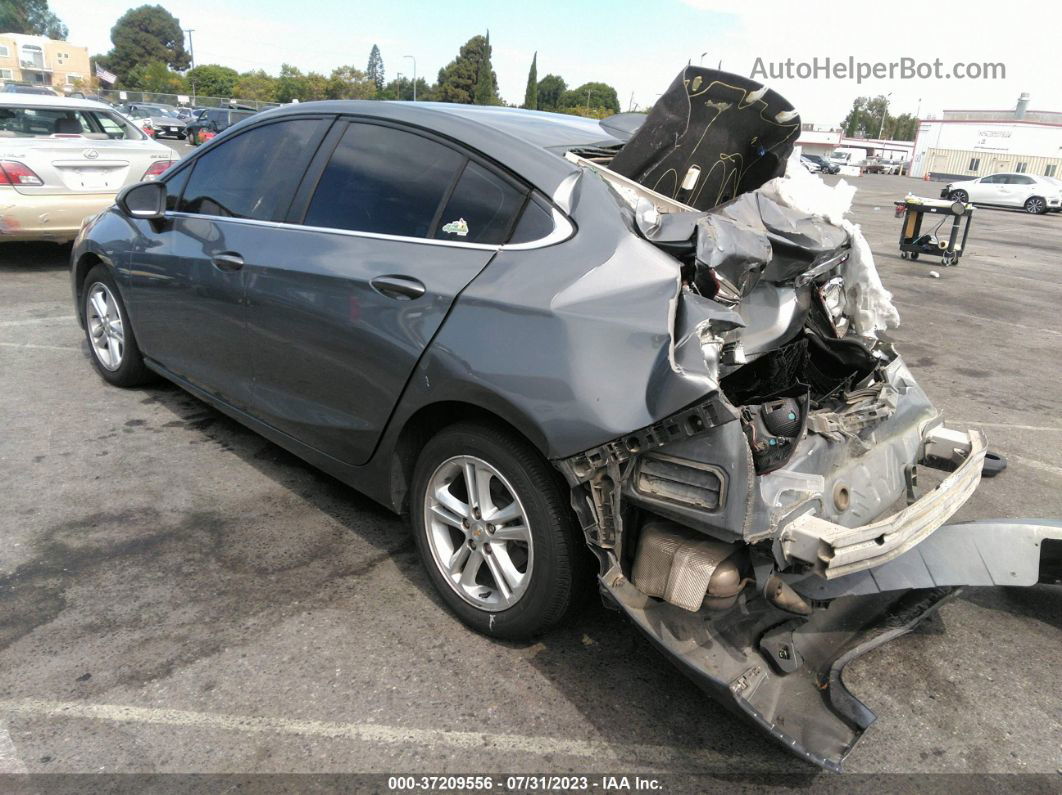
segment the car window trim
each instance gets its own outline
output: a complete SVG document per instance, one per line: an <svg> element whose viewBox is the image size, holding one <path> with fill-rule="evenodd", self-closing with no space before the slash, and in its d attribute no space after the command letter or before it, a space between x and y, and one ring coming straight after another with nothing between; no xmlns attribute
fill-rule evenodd
<svg viewBox="0 0 1062 795"><path fill-rule="evenodd" d="M264 125L291 119L315 118L331 120L332 124L325 132L295 192L285 221L264 221L166 211L165 218L218 218L225 221L297 229L359 237L484 250L508 251L533 250L549 247L568 240L576 231L576 226L566 213L560 210L552 198L527 185L527 197L521 212L515 215L509 237L527 205L537 194L550 213L555 227L544 237L522 243L482 244L452 240L402 236L323 227L307 226L294 218L302 219L326 165L342 137L347 125L358 119L426 135L454 148L456 144L445 137L434 135L426 128L355 114L308 113L284 115L276 119L266 119L249 126L240 135ZM181 160L176 168L161 181L169 183L185 170L193 169L202 155L214 147L212 141L188 158ZM458 151L519 186L526 185L523 181L506 173L491 162L460 147ZM310 190L301 209L297 206L301 191ZM183 197L186 181L178 198L178 206Z"/></svg>

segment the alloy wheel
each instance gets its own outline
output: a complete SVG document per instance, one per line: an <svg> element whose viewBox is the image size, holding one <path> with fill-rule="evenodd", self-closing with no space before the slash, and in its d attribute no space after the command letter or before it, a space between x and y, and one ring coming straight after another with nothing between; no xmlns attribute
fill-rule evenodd
<svg viewBox="0 0 1062 795"><path fill-rule="evenodd" d="M113 372L121 367L125 345L125 330L120 310L114 296L106 285L101 282L96 282L91 286L86 299L86 319L91 343L98 362L106 369Z"/></svg>
<svg viewBox="0 0 1062 795"><path fill-rule="evenodd" d="M1044 200L1038 197L1032 197L1026 202L1025 207L1029 213L1038 214L1043 213L1045 208L1045 204Z"/></svg>
<svg viewBox="0 0 1062 795"><path fill-rule="evenodd" d="M433 560L448 585L466 602L485 611L496 612L513 607L527 591L533 571L533 543L525 509L510 482L490 463L474 456L455 456L441 463L429 479L424 500L424 523Z"/></svg>

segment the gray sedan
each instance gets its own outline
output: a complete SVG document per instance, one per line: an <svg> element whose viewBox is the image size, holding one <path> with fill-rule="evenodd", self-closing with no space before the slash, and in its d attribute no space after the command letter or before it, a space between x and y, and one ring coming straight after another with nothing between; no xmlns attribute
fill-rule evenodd
<svg viewBox="0 0 1062 795"><path fill-rule="evenodd" d="M745 79L689 67L641 127L505 108L362 101L307 103L257 114L222 133L155 181L128 188L113 207L87 222L73 249L72 287L94 367L112 385L132 388L159 374L392 510L407 515L428 576L451 611L475 630L501 638L529 638L561 622L594 587L698 683L806 760L836 769L875 716L846 690L839 673L853 657L911 627L962 584L1032 584L1044 575L1038 552L1062 536L1059 526L1028 523L945 525L978 485L988 452L980 432L948 429L893 347L874 333L888 301L858 230L796 206L776 184L801 122L775 94ZM917 491L917 466L943 470L938 488Z"/></svg>

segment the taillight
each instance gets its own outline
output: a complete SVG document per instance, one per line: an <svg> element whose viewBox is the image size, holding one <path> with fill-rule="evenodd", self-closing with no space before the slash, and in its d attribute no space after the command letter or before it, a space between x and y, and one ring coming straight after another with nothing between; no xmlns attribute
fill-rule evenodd
<svg viewBox="0 0 1062 795"><path fill-rule="evenodd" d="M15 161L4 160L0 162L0 185L9 185L16 186L20 185L29 186L39 186L44 184L42 179L30 169L22 163Z"/></svg>
<svg viewBox="0 0 1062 795"><path fill-rule="evenodd" d="M160 160L154 162L147 170L142 177L142 181L154 180L163 173L176 161L170 160Z"/></svg>

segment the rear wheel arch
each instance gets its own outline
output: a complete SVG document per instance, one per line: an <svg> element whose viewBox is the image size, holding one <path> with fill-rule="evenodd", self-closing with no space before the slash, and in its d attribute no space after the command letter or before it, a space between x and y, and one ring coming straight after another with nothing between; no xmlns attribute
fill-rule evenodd
<svg viewBox="0 0 1062 795"><path fill-rule="evenodd" d="M428 441L444 429L457 423L472 422L495 427L504 432L517 436L535 448L543 458L547 458L544 440L536 440L504 417L479 405L460 401L443 401L422 406L405 421L392 449L390 457L389 488L388 493L392 507L401 514L408 511L408 498L418 457ZM556 476L561 479L559 471Z"/></svg>

